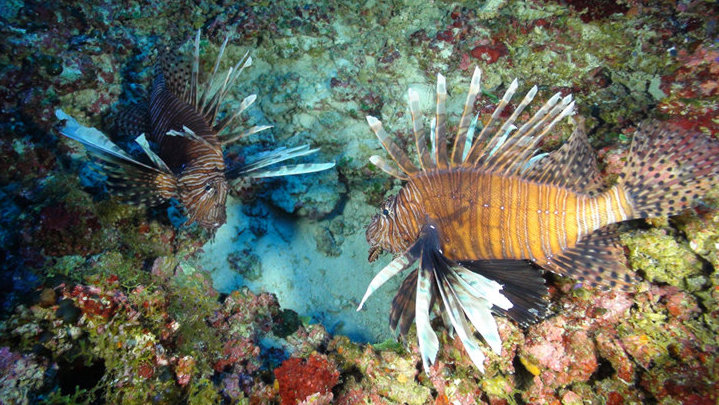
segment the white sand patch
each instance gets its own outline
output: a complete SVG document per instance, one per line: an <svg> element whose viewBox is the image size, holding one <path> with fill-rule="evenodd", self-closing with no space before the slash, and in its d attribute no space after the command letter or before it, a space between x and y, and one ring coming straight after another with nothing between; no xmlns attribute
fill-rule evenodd
<svg viewBox="0 0 719 405"><path fill-rule="evenodd" d="M267 233L258 238L248 230L250 218L243 214L238 201L230 198L227 205L228 223L219 229L215 239L204 246L205 253L199 257L198 264L211 273L215 288L221 292L228 293L241 286L247 286L255 293L266 291L276 294L282 307L291 309L322 324L332 333L346 335L355 341L374 342L382 341L392 336L388 326L388 316L391 302L401 279L393 280L375 293L361 312L356 312L356 308L370 280L391 258L387 254L371 265L367 260L368 246L364 236L364 227L369 221L376 209L361 201L360 194L356 194L346 203L344 211L352 218L342 217L354 231L344 236L340 256L330 257L318 251L315 236L317 230L328 226L329 220L320 221L284 215L278 211L272 211L264 220L267 224ZM227 260L228 255L248 250L260 257L262 269L261 277L254 280L245 279L241 274L233 270ZM358 223L360 218L364 220L363 224Z"/></svg>

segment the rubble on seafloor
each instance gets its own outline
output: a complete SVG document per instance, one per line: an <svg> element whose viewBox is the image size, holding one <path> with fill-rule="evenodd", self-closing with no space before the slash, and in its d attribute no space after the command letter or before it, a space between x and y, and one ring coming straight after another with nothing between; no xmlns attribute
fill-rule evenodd
<svg viewBox="0 0 719 405"><path fill-rule="evenodd" d="M713 134L719 132L719 56L716 7L710 2L589 1L375 2L170 2L49 2L9 0L0 5L0 154L1 245L0 404L33 403L447 404L716 403L718 399L719 267L719 218L717 189L680 217L637 222L621 228L629 262L644 279L632 293L588 290L567 279L548 276L551 298L550 317L525 329L504 318L497 318L503 351L498 355L485 347L484 375L472 365L460 343L438 326L441 351L427 374L421 368L414 327L404 342L396 342L385 329L393 287L358 316L353 311L368 281L383 263L367 264L363 227L395 184L367 161L380 147L364 120L365 115L382 116L388 128L406 128L406 89L411 86L421 94L425 111L431 110L434 78L438 72L447 76L450 122L456 122L473 65L484 69L483 94L474 107L489 112L510 81L518 76L521 88L539 84L540 98L556 92L573 93L608 183L621 171L634 129L646 117L665 120L687 129ZM226 33L234 35L226 50L231 61L251 48L254 63L236 90L235 104L250 92L259 94L246 125L273 123L274 129L228 151L230 162L273 144L319 146L324 157L337 163L337 170L306 179L270 180L248 185L228 208L242 221L221 229L214 240L199 228L176 226L179 213L173 205L150 209L120 203L109 197L78 146L57 136L53 111L60 106L85 124L110 132L119 107L142 100L152 74L156 47L189 39L196 29L203 30L203 60L213 60ZM304 232L303 257L288 260L288 274L265 255L274 248L268 237L289 237L299 229ZM544 147L557 146L569 132L561 127ZM208 261L223 242L233 246L230 254ZM275 289L261 283L265 274L275 274ZM324 286L304 290L298 280ZM400 142L412 144L403 132Z"/></svg>

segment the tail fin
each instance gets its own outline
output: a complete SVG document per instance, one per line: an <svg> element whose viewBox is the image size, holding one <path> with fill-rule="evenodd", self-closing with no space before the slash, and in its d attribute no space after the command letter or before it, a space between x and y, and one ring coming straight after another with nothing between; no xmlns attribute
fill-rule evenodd
<svg viewBox="0 0 719 405"><path fill-rule="evenodd" d="M636 218L642 218L674 215L689 207L692 201L700 197L716 183L719 172L719 140L701 133L691 132L656 121L643 123L635 135L630 151L628 163L620 175L620 181L631 200Z"/></svg>

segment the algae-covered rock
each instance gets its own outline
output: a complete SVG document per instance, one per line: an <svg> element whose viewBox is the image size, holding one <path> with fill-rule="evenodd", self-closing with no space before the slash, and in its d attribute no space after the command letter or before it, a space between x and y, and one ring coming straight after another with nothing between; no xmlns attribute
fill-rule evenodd
<svg viewBox="0 0 719 405"><path fill-rule="evenodd" d="M686 243L681 243L665 229L652 228L648 230L637 230L622 235L622 241L629 249L629 256L631 265L634 269L643 273L647 280L657 283L664 283L683 288L696 289L690 281L694 277L702 274L702 263L698 260L696 255Z"/></svg>

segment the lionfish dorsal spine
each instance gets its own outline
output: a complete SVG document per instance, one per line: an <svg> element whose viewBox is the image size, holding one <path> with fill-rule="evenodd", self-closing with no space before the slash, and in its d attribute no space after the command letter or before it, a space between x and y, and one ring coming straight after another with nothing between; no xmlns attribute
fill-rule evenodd
<svg viewBox="0 0 719 405"><path fill-rule="evenodd" d="M518 86L518 80L515 78L506 91L499 103L495 108L487 123L484 125L472 147L470 150L468 159L471 164L475 164L482 156L484 151L491 150L494 146L492 141L496 142L496 138L490 140L489 138L494 133L490 131L493 127L495 122L508 104L515 92ZM489 139L489 144L486 143Z"/></svg>
<svg viewBox="0 0 719 405"><path fill-rule="evenodd" d="M232 143L236 142L238 140L251 135L274 127L271 125L260 125L258 126L254 126L247 129L241 132L233 134L229 134L229 138L221 141L221 145L225 146Z"/></svg>
<svg viewBox="0 0 719 405"><path fill-rule="evenodd" d="M250 106L254 103L257 97L256 93L248 96L240 103L240 107L233 113L228 115L224 118L215 124L213 128L218 134L228 127L229 124L241 114ZM229 143L228 141L224 141L222 145Z"/></svg>
<svg viewBox="0 0 719 405"><path fill-rule="evenodd" d="M427 150L426 141L423 131L423 128L421 114L419 107L420 102L418 93L410 87L408 90L408 97L410 113L417 152L418 159L423 170L428 170L435 167Z"/></svg>
<svg viewBox="0 0 719 405"><path fill-rule="evenodd" d="M231 36L226 36L219 50L212 70L207 79L201 82L199 76L200 72L200 29L195 36L190 81L180 95L183 100L195 108L213 130L218 133L227 127L250 104L241 104L240 111L232 114L217 123L216 120L222 105L234 83L244 70L252 64L252 59L247 51L243 57L222 76L219 74L220 66Z"/></svg>
<svg viewBox="0 0 719 405"><path fill-rule="evenodd" d="M503 169L504 173L511 175L517 175L526 168L526 165L535 153L540 140L548 133L552 130L555 125L560 121L573 113L575 102L571 100L571 94L562 99L562 102L553 108L551 112L534 127L529 132L527 136L531 136L538 130L540 125L545 123L551 119L551 122L542 129L540 133L533 137L527 145L522 147L521 153L513 162L509 162Z"/></svg>
<svg viewBox="0 0 719 405"><path fill-rule="evenodd" d="M201 85L201 90L200 87L199 78L195 85L199 87L193 91L196 93L196 102L194 105L201 114L207 118L208 124L213 122L207 114L212 104L211 102L219 92L217 91L211 96L211 91L214 86L218 69L224 53L227 44L229 40L229 36L227 36L221 46L216 59L214 67L204 84ZM199 49L199 42L200 38L199 29L195 39L195 49ZM195 54L196 59L193 62L193 66L195 65L199 68L199 53Z"/></svg>
<svg viewBox="0 0 719 405"><path fill-rule="evenodd" d="M369 159L371 163L377 167L381 170L393 177L404 181L409 180L408 176L402 173L396 168L389 164L385 159L378 155L372 155Z"/></svg>
<svg viewBox="0 0 719 405"><path fill-rule="evenodd" d="M436 112L434 138L434 159L438 168L445 169L449 166L447 157L446 138L446 101L447 97L446 80L442 74L438 73L437 77L436 98Z"/></svg>
<svg viewBox="0 0 719 405"><path fill-rule="evenodd" d="M475 67L472 78L455 139L452 154L452 163L456 166L461 165L464 161L471 146L472 139L476 125L478 114L472 118L473 106L477 96L481 89L481 69Z"/></svg>
<svg viewBox="0 0 719 405"><path fill-rule="evenodd" d="M174 136L183 137L193 141L201 143L205 145L212 150L221 156L222 152L221 147L198 135L188 127L183 125L182 131L179 131L172 129L166 132L166 136Z"/></svg>
<svg viewBox="0 0 719 405"><path fill-rule="evenodd" d="M403 172L409 176L413 175L414 173L419 172L417 168L411 161L404 151L395 143L392 140L383 127L381 121L372 116L367 116L366 118L369 125L372 130L376 135L385 149ZM387 173L397 178L393 173L389 172Z"/></svg>
<svg viewBox="0 0 719 405"><path fill-rule="evenodd" d="M199 65L200 43L200 38L201 32L198 28L198 30L195 37L193 53L193 58L191 72L191 77L189 85L185 90L182 96L185 100L189 101L190 104L196 107L198 104L198 93L197 95L199 76Z"/></svg>

